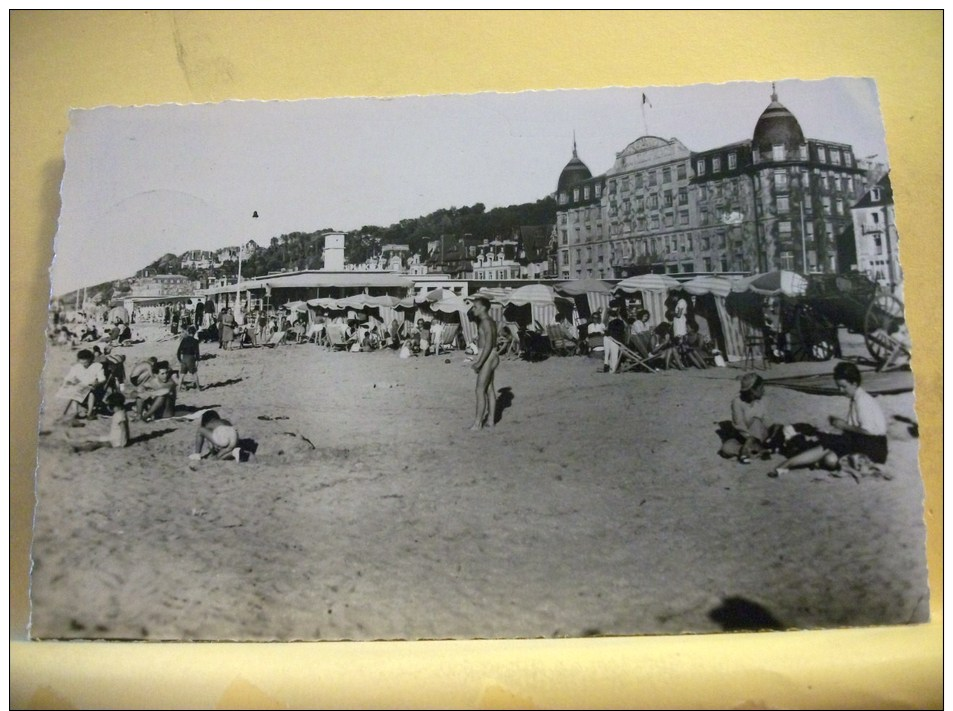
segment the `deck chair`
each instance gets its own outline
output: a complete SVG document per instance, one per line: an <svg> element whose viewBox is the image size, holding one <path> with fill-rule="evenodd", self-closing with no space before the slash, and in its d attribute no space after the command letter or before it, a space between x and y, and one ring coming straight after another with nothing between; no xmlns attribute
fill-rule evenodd
<svg viewBox="0 0 953 711"><path fill-rule="evenodd" d="M570 337L566 333L563 327L559 324L550 324L547 328L547 332L553 352L559 355L576 355L578 351L578 342Z"/></svg>
<svg viewBox="0 0 953 711"><path fill-rule="evenodd" d="M327 346L329 350L347 350L350 346L344 332L343 327L339 324L330 324L326 326Z"/></svg>
<svg viewBox="0 0 953 711"><path fill-rule="evenodd" d="M650 364L654 361L660 359L660 354L654 353L650 353L647 357L640 354L628 346L614 339L610 339L619 347L621 355L618 372L620 373L641 368L649 372L655 373L659 372Z"/></svg>
<svg viewBox="0 0 953 711"><path fill-rule="evenodd" d="M768 369L769 365L767 354L767 346L765 336L763 329L758 328L751 326L746 326L743 333L744 345L744 369L755 369L759 360L761 364L761 369Z"/></svg>
<svg viewBox="0 0 953 711"><path fill-rule="evenodd" d="M455 349L456 340L460 329L460 325L456 323L445 324L441 333L441 337L437 352Z"/></svg>
<svg viewBox="0 0 953 711"><path fill-rule="evenodd" d="M276 347L284 343L287 335L287 331L276 331L267 342L262 345L269 347Z"/></svg>

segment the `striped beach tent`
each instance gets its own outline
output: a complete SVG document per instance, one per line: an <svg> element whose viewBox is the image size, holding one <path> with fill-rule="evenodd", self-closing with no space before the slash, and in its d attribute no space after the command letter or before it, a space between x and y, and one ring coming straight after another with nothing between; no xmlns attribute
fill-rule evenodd
<svg viewBox="0 0 953 711"><path fill-rule="evenodd" d="M665 314L665 301L669 290L679 289L683 286L679 281L668 275L662 274L644 274L625 279L615 286L614 293L619 294L633 294L637 292L642 293L643 306L649 313L651 318L650 323L654 326L662 322Z"/></svg>
<svg viewBox="0 0 953 711"><path fill-rule="evenodd" d="M608 308L613 296L613 287L605 281L594 279L581 279L557 284L554 288L558 294L573 298L580 316L588 319L591 314L598 310L604 312Z"/></svg>
<svg viewBox="0 0 953 711"><path fill-rule="evenodd" d="M503 324L505 320L503 313L506 299L513 290L505 287L497 288L484 287L479 289L476 293L470 295L467 300L470 301L477 296L483 296L490 300L490 312L492 319L499 324Z"/></svg>
<svg viewBox="0 0 953 711"><path fill-rule="evenodd" d="M544 284L530 284L513 290L506 298L504 313L513 320L525 320L525 307L529 306L529 318L544 327L556 322L557 313L562 313L571 317L574 304L572 299L558 295L552 287ZM520 309L522 313L517 319L517 313L512 307Z"/></svg>
<svg viewBox="0 0 953 711"><path fill-rule="evenodd" d="M776 271L761 273L739 279L732 284L732 291L739 293L751 292L765 296L800 296L807 293L808 281L802 274L787 270L776 270Z"/></svg>
<svg viewBox="0 0 953 711"><path fill-rule="evenodd" d="M466 343L476 342L477 327L476 323L469 318L469 312L472 305L462 297L455 295L450 291L446 291L441 299L433 301L430 305L431 311L447 314L457 314L459 320L461 331L463 332Z"/></svg>
<svg viewBox="0 0 953 711"><path fill-rule="evenodd" d="M697 296L712 295L724 339L723 345L725 358L730 361L738 361L743 359L745 350L743 323L736 313L727 307L727 298L732 292L733 281L725 277L714 275L700 275L682 284L681 287L690 294Z"/></svg>

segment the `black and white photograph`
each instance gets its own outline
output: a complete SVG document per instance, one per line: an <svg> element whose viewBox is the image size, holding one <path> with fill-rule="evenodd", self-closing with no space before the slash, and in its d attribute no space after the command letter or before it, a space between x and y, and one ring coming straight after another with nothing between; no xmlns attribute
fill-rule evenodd
<svg viewBox="0 0 953 711"><path fill-rule="evenodd" d="M830 79L424 96L117 106L71 110L53 258L37 455L29 634L35 640L266 641L577 638L846 628L926 623L930 607L911 342L905 321L903 258L877 86L871 78Z"/></svg>

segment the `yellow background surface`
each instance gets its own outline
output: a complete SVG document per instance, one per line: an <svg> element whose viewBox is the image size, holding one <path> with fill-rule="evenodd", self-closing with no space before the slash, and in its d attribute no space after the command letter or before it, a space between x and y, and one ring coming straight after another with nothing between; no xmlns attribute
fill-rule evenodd
<svg viewBox="0 0 953 711"><path fill-rule="evenodd" d="M387 12L12 11L10 18L11 291L11 703L14 708L168 708L441 707L940 708L942 695L942 11L861 11ZM874 77L882 102L906 284L906 307L912 338L926 505L932 622L924 626L829 631L576 640L273 644L27 643L29 556L39 395L53 238L56 230L69 108L106 105L215 102L230 99L283 99L692 84L738 80L820 79L832 76Z"/></svg>

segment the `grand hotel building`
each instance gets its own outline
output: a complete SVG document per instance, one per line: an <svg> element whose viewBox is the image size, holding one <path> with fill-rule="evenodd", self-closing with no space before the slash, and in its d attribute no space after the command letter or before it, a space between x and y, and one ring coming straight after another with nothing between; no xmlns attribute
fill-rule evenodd
<svg viewBox="0 0 953 711"><path fill-rule="evenodd" d="M805 138L797 120L774 95L755 125L752 139L701 152L693 152L676 138L640 137L618 153L611 169L595 178L579 158L574 141L572 158L559 177L556 194L558 206L554 245L558 278L619 278L647 272L747 272L789 269L806 273L846 271L851 266L837 264L837 239L852 223L850 208L868 188L867 170L857 164L851 145Z"/></svg>

